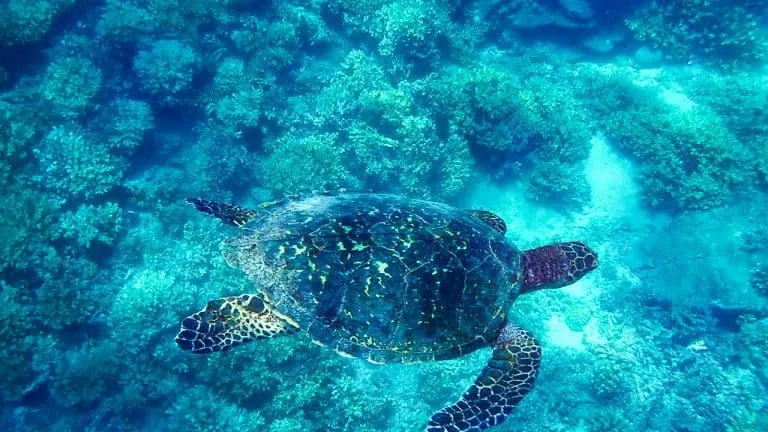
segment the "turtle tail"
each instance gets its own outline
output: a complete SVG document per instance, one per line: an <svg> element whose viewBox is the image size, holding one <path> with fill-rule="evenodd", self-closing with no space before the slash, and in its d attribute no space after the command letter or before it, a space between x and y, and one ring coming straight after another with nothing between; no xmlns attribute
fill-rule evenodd
<svg viewBox="0 0 768 432"><path fill-rule="evenodd" d="M525 251L522 258L523 276L521 287L521 293L543 288L557 288L571 284L598 267L598 254L580 241L553 244Z"/></svg>

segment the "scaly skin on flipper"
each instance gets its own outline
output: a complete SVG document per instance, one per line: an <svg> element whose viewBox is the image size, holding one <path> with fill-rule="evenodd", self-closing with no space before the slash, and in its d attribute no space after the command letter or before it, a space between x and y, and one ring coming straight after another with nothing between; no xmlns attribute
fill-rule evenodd
<svg viewBox="0 0 768 432"><path fill-rule="evenodd" d="M226 350L251 340L255 340L293 333L299 330L299 326L289 318L282 315L261 298L255 295L243 295L210 300L204 309L182 320L181 328L175 339L180 348L193 353L200 354Z"/></svg>
<svg viewBox="0 0 768 432"><path fill-rule="evenodd" d="M519 327L505 326L494 346L492 357L480 375L457 403L443 409L431 417L426 432L458 432L479 431L502 423L506 417L532 388L537 375L541 359L541 347L529 332Z"/></svg>

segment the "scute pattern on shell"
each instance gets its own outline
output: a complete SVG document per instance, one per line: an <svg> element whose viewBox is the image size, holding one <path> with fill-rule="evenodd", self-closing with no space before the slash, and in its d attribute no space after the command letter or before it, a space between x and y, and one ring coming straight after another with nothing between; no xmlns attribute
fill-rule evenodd
<svg viewBox="0 0 768 432"><path fill-rule="evenodd" d="M506 312L519 291L520 252L497 231L466 211L445 205L391 195L371 194L345 194L336 196L315 196L282 202L266 207L247 225L245 235L225 241L224 255L230 264L246 272L277 308L294 319L319 342L346 354L379 362L408 362L452 358L491 344L504 323Z"/></svg>

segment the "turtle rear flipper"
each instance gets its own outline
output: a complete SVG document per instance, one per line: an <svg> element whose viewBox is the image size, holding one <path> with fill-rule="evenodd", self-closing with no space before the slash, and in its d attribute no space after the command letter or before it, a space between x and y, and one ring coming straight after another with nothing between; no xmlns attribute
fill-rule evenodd
<svg viewBox="0 0 768 432"><path fill-rule="evenodd" d="M244 294L244 295L215 299L208 302L205 308L198 312L189 316L182 321L181 328L175 339L176 343L182 350L200 354L227 350L233 347L252 340L263 339L279 335L293 333L300 328L294 321L278 312L265 301L257 295Z"/></svg>
<svg viewBox="0 0 768 432"><path fill-rule="evenodd" d="M529 332L519 327L507 326L501 332L494 347L492 357L480 375L458 402L439 411L432 416L425 432L458 432L479 431L502 423L514 408L531 389L536 378L541 358L541 348Z"/></svg>

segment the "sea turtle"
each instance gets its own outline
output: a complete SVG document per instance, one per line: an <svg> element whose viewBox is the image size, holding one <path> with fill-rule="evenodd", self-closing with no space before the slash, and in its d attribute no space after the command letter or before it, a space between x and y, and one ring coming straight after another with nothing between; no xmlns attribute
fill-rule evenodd
<svg viewBox="0 0 768 432"><path fill-rule="evenodd" d="M487 346L493 347L491 360L458 402L431 415L426 432L478 431L500 423L532 388L540 363L541 347L529 332L506 322L506 314L517 295L538 289L561 287L577 280L598 267L597 254L581 242L565 242L522 251L505 238L506 226L501 218L488 211L460 209L444 204L386 194L345 193L334 195L319 195L268 202L253 210L196 198L186 200L200 211L243 229L242 235L223 241L223 255L229 264L244 271L256 284L256 292L211 300L202 310L184 319L175 341L181 349L195 353L221 352L248 341L305 331L319 344L330 347L344 356L363 358L375 363L428 361L454 358Z"/></svg>

